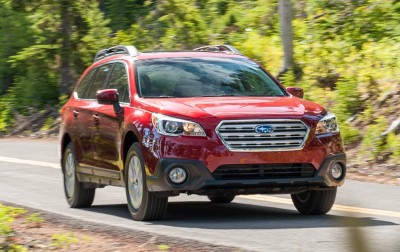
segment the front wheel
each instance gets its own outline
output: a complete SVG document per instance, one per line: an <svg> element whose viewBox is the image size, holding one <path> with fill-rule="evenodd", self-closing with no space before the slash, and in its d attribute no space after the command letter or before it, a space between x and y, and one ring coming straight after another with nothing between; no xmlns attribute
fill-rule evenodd
<svg viewBox="0 0 400 252"><path fill-rule="evenodd" d="M95 189L93 188L88 189L84 188L82 184L78 181L76 173L76 164L75 151L72 143L69 143L66 148L64 152L62 164L63 173L64 181L64 190L67 201L70 207L73 208L90 207L93 202L95 194Z"/></svg>
<svg viewBox="0 0 400 252"><path fill-rule="evenodd" d="M321 191L308 191L296 194L290 194L295 207L301 214L310 215L323 215L330 211L334 203L336 196L337 189L336 187L333 189Z"/></svg>
<svg viewBox="0 0 400 252"><path fill-rule="evenodd" d="M168 197L160 197L151 192L148 191L146 183L146 177L144 167L144 163L139 144L135 142L129 149L125 164L125 184L128 208L131 215L134 220L141 221L161 219L164 215L166 211L168 201Z"/></svg>

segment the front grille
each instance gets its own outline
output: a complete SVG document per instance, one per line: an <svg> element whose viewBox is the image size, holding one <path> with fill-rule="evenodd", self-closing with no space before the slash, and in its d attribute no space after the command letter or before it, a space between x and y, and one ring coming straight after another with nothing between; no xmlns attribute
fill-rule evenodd
<svg viewBox="0 0 400 252"><path fill-rule="evenodd" d="M262 151L297 150L302 148L308 134L309 128L300 120L289 119L285 120L263 120L229 121L222 121L215 131L228 149L234 151ZM262 133L256 132L256 129L262 126L266 126L273 130L273 132L267 133Z"/></svg>
<svg viewBox="0 0 400 252"><path fill-rule="evenodd" d="M217 168L213 173L214 178L218 180L261 179L273 179L294 178L313 177L316 172L315 168L310 164L251 164L245 165L239 164L241 165L224 165Z"/></svg>

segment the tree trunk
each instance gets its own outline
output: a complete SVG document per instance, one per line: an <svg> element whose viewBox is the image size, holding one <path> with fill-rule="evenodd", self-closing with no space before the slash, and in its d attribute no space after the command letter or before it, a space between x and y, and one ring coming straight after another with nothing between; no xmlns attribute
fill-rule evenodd
<svg viewBox="0 0 400 252"><path fill-rule="evenodd" d="M72 81L70 69L70 56L72 48L71 45L71 31L70 8L71 2L68 0L62 0L61 3L61 17L62 21L61 26L61 30L62 46L60 50L61 60L61 74L60 95L69 94L70 90L70 86L72 85Z"/></svg>
<svg viewBox="0 0 400 252"><path fill-rule="evenodd" d="M281 24L281 32L284 54L283 65L278 75L278 77L282 76L285 73L290 69L294 67L293 44L293 38L292 17L293 19L291 0L279 0L279 12Z"/></svg>

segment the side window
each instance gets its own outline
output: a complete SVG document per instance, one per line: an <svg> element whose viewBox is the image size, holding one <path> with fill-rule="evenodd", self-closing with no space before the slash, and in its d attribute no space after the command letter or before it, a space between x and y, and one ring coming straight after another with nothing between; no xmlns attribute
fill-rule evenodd
<svg viewBox="0 0 400 252"><path fill-rule="evenodd" d="M96 99L96 93L97 91L105 88L106 82L110 74L111 70L113 64L107 64L99 67L91 86L90 87L87 97L89 99Z"/></svg>
<svg viewBox="0 0 400 252"><path fill-rule="evenodd" d="M85 91L87 90L91 80L97 69L92 69L81 81L78 85L75 92L77 93L77 97L81 99L87 98L85 96Z"/></svg>
<svg viewBox="0 0 400 252"><path fill-rule="evenodd" d="M111 74L111 75L108 88L113 89L117 89L119 94L119 100L122 102L129 102L129 97L128 80L128 76L126 71L125 64L121 63L115 63L115 65Z"/></svg>

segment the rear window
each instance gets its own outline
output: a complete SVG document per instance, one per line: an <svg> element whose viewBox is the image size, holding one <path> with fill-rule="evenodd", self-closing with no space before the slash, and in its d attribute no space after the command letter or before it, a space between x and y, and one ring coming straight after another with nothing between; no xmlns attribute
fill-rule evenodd
<svg viewBox="0 0 400 252"><path fill-rule="evenodd" d="M76 93L77 97L82 99L86 98L85 93L88 88L88 87L93 76L97 70L98 69L92 69L82 80L79 84L76 89Z"/></svg>
<svg viewBox="0 0 400 252"><path fill-rule="evenodd" d="M162 59L155 59L141 60L136 62L139 95L143 97L203 97L234 96L286 96L285 91L257 64L251 60L240 58L164 58Z"/></svg>

